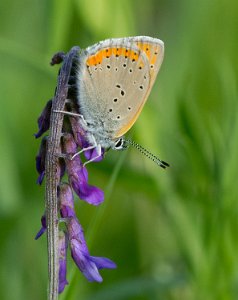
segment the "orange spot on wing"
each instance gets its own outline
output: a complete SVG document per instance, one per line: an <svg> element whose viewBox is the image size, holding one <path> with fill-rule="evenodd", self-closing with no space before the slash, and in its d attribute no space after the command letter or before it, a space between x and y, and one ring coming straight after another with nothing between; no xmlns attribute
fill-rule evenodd
<svg viewBox="0 0 238 300"><path fill-rule="evenodd" d="M123 48L117 48L117 55L121 56L122 54Z"/></svg>
<svg viewBox="0 0 238 300"><path fill-rule="evenodd" d="M136 52L126 48L119 48L114 47L112 48L108 47L108 48L100 50L96 53L95 54L90 56L87 60L86 63L88 66L93 66L97 64L102 63L103 59L106 58L113 56L111 55L117 56L121 56L131 58L129 59L137 61L139 57L139 54Z"/></svg>
<svg viewBox="0 0 238 300"><path fill-rule="evenodd" d="M116 57L117 52L117 48L112 48L112 55L115 55Z"/></svg>
<svg viewBox="0 0 238 300"><path fill-rule="evenodd" d="M157 60L157 56L155 55L153 55L150 60L150 64L155 65L155 64Z"/></svg>
<svg viewBox="0 0 238 300"><path fill-rule="evenodd" d="M96 60L94 55L93 55L88 58L86 64L87 62L87 66L97 65L96 64Z"/></svg>
<svg viewBox="0 0 238 300"><path fill-rule="evenodd" d="M99 51L98 52L99 54L100 52L102 56L102 60L107 56L107 52L106 49L104 49Z"/></svg>
<svg viewBox="0 0 238 300"><path fill-rule="evenodd" d="M161 50L160 46L146 43L138 42L137 44L138 48L142 50L146 55L149 61L149 64L155 65L156 63L156 62L160 56L161 52Z"/></svg>
<svg viewBox="0 0 238 300"><path fill-rule="evenodd" d="M139 57L139 54L135 52L133 54L133 59L137 61Z"/></svg>
<svg viewBox="0 0 238 300"><path fill-rule="evenodd" d="M109 58L112 54L112 48L108 48L107 50L106 48L106 57L108 57L109 55Z"/></svg>
<svg viewBox="0 0 238 300"><path fill-rule="evenodd" d="M151 56L151 51L153 47L154 46L147 43L138 42L137 45L147 56L149 60Z"/></svg>
<svg viewBox="0 0 238 300"><path fill-rule="evenodd" d="M131 57L131 53L132 51L130 49L126 49L125 53L125 57L131 58L129 57Z"/></svg>
<svg viewBox="0 0 238 300"><path fill-rule="evenodd" d="M97 64L100 64L101 63L103 58L102 53L103 52L98 52L95 56Z"/></svg>

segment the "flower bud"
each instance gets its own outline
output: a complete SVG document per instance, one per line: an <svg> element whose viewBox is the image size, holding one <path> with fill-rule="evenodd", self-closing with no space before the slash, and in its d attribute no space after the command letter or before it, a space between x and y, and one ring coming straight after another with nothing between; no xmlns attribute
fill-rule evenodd
<svg viewBox="0 0 238 300"><path fill-rule="evenodd" d="M38 119L38 131L35 135L36 138L38 138L49 129L50 123L50 119L52 104L52 100L49 100L47 103L40 116Z"/></svg>

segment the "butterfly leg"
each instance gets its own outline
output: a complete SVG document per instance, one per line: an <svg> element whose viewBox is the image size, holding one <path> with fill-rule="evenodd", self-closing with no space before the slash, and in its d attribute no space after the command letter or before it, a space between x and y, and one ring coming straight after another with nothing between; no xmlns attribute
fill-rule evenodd
<svg viewBox="0 0 238 300"><path fill-rule="evenodd" d="M88 125L83 115L77 113L67 112L69 111L54 110L54 112L60 113L71 116L78 117L79 119L80 125L81 125L83 130L87 131L88 129Z"/></svg>
<svg viewBox="0 0 238 300"><path fill-rule="evenodd" d="M54 110L54 112L59 113L65 114L66 115L75 116L80 118L84 120L86 124L86 122L84 118L83 115L79 114L66 111L56 110Z"/></svg>
<svg viewBox="0 0 238 300"><path fill-rule="evenodd" d="M90 143L91 145L82 149L76 153L71 157L71 161L72 160L78 155L88 150L90 150L98 147L98 146L94 137L95 136L91 136L90 139Z"/></svg>
<svg viewBox="0 0 238 300"><path fill-rule="evenodd" d="M72 160L78 155L88 150L91 150L95 148L98 155L89 160L84 163L84 166L89 163L95 160L99 157L101 156L102 152L101 146L97 144L97 143L93 135L89 134L88 139L91 145L87 147L82 149L76 153L71 157L71 161ZM82 127L86 132L87 130L87 123L84 118L83 115L75 113L64 111L58 110L54 110L54 112L62 113L67 115L72 116L78 117L80 118L79 121Z"/></svg>
<svg viewBox="0 0 238 300"><path fill-rule="evenodd" d="M98 145L94 148L96 148L97 156L94 157L84 163L83 166L84 166L89 163L94 161L102 155L102 152L101 145Z"/></svg>
<svg viewBox="0 0 238 300"><path fill-rule="evenodd" d="M93 145L82 149L76 153L71 157L71 161L72 160L78 155L88 150L90 150L95 148L98 146Z"/></svg>

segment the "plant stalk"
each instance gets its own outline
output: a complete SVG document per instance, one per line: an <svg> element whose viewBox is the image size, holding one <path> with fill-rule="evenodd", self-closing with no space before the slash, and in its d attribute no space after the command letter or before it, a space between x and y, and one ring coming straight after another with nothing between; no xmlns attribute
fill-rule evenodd
<svg viewBox="0 0 238 300"><path fill-rule="evenodd" d="M58 244L58 214L57 191L58 182L57 173L57 167L59 156L60 142L62 131L63 121L64 115L61 113L56 113L55 110L64 110L65 103L68 93L68 84L73 60L78 53L80 47L73 47L65 56L62 52L55 55L52 60L52 65L57 64L63 61L58 78L57 86L54 98L53 97L50 124L49 134L47 142L47 147L45 167L46 184L45 193L46 221L47 219L47 238L48 260L48 300L57 300L58 298L59 261L58 256L59 249Z"/></svg>

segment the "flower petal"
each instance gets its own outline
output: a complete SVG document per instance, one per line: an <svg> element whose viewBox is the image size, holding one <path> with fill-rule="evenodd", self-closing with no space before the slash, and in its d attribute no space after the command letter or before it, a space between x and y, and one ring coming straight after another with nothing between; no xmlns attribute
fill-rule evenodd
<svg viewBox="0 0 238 300"><path fill-rule="evenodd" d="M80 243L78 240L74 239L70 241L71 250L71 254L73 259L80 270L89 281L94 281L101 282L102 280L102 278L99 272L95 263L90 260L90 256L86 254L81 251Z"/></svg>
<svg viewBox="0 0 238 300"><path fill-rule="evenodd" d="M86 201L91 204L96 205L98 205L104 201L104 192L100 189L98 187L92 186L88 184L88 173L86 168L82 166L81 171L81 172L77 174L78 176L78 180L76 181L72 181L72 186L74 190L80 198Z"/></svg>
<svg viewBox="0 0 238 300"><path fill-rule="evenodd" d="M92 161L94 162L98 162L102 160L103 160L105 151L104 150L103 148L102 150L102 154L99 156L98 156L97 149L95 148L90 150L84 151L84 155L87 160L90 160L94 158L94 157L98 157L97 158Z"/></svg>
<svg viewBox="0 0 238 300"><path fill-rule="evenodd" d="M89 143L87 139L87 135L85 131L83 130L81 125L79 121L75 118L70 118L70 121L72 129L76 144L82 149L87 148L89 145ZM96 148L90 150L84 151L84 155L87 160L90 160L95 157L98 156ZM104 151L102 148L102 155L98 157L94 161L94 162L98 162L102 160L104 157Z"/></svg>
<svg viewBox="0 0 238 300"><path fill-rule="evenodd" d="M62 293L65 287L68 283L67 278L66 280L67 269L67 265L66 256L67 248L68 244L67 243L66 234L65 233L61 231L59 234L59 282L58 293Z"/></svg>
<svg viewBox="0 0 238 300"><path fill-rule="evenodd" d="M69 182L80 199L84 200L89 203L95 205L99 205L104 199L104 195L103 191L96 187L88 184L88 173L85 167L83 166L79 155L76 155L73 160L69 159L66 159L66 166L69 178ZM72 135L68 134L63 138L64 146L64 150L66 154L75 154L77 150L77 146L74 140Z"/></svg>
<svg viewBox="0 0 238 300"><path fill-rule="evenodd" d="M59 187L59 198L60 212L62 217L65 218L75 217L74 202L73 193L69 184L65 183L61 183Z"/></svg>
<svg viewBox="0 0 238 300"><path fill-rule="evenodd" d="M111 269L117 268L117 265L111 260L107 258L102 257L98 257L90 256L90 260L94 262L99 270L104 268Z"/></svg>
<svg viewBox="0 0 238 300"><path fill-rule="evenodd" d="M77 218L75 217L76 218L71 218L67 224L68 231L69 235L69 240L74 240L74 239L79 241L80 245L80 251L84 252L87 255L89 255L89 253L86 242L84 236L84 232L82 227Z"/></svg>
<svg viewBox="0 0 238 300"><path fill-rule="evenodd" d="M86 132L84 131L77 118L70 118L70 121L74 137L76 143L81 149L85 148L89 146L89 144L86 137Z"/></svg>
<svg viewBox="0 0 238 300"><path fill-rule="evenodd" d="M102 278L99 272L100 269L105 268L110 268L108 269L116 268L116 264L107 258L90 256L86 243L84 236L82 227L76 218L72 218L67 224L68 229L70 246L71 250L71 255L76 264L85 277L90 281L102 282Z"/></svg>
<svg viewBox="0 0 238 300"><path fill-rule="evenodd" d="M47 227L46 222L46 218L45 213L41 218L41 222L42 226L38 233L36 234L35 239L36 240L40 237L41 237L42 234L46 231Z"/></svg>
<svg viewBox="0 0 238 300"><path fill-rule="evenodd" d="M47 103L40 116L38 119L38 127L39 129L37 133L35 134L34 134L36 138L38 138L45 132L49 129L50 123L50 119L52 103L52 100L49 100Z"/></svg>
<svg viewBox="0 0 238 300"><path fill-rule="evenodd" d="M38 180L37 178L37 182L40 186L42 183L44 178L45 172L45 161L46 151L47 137L44 137L41 141L40 148L38 153L36 157L36 169L39 175Z"/></svg>

